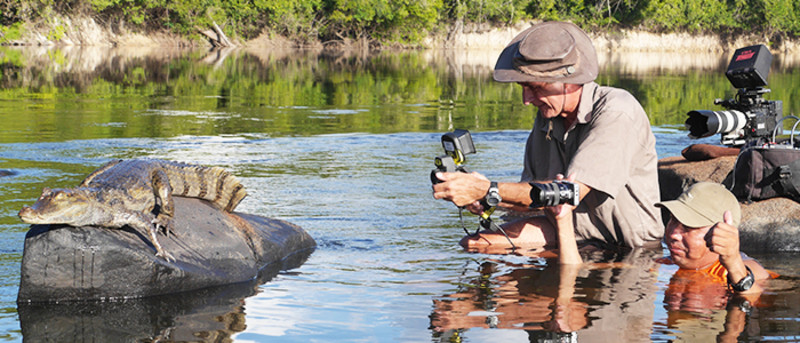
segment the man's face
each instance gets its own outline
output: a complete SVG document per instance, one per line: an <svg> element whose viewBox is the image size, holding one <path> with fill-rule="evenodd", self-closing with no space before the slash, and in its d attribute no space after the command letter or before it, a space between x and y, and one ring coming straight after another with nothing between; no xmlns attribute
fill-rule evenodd
<svg viewBox="0 0 800 343"><path fill-rule="evenodd" d="M687 269L700 269L708 267L719 259L719 255L711 251L708 247L705 237L712 225L696 228L686 227L676 219L672 217L666 227L664 238L665 242L673 260L679 267Z"/></svg>
<svg viewBox="0 0 800 343"><path fill-rule="evenodd" d="M566 96L565 84L561 83L529 82L519 82L523 89L523 103L526 105L532 104L540 109L540 114L549 119L559 116L566 116L565 110Z"/></svg>

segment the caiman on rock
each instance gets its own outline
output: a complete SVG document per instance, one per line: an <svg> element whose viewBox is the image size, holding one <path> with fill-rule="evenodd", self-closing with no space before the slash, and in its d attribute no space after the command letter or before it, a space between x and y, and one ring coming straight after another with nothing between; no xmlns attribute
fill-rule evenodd
<svg viewBox="0 0 800 343"><path fill-rule="evenodd" d="M18 216L25 222L31 224L65 224L73 226L98 226L116 228L127 226L148 232L151 241L156 250L156 255L169 261L174 259L171 254L163 250L156 236L160 227L166 236L170 233L174 211L173 195L207 200L220 210L231 212L247 194L245 190L236 177L219 167L211 167L161 160L134 159L130 160L116 160L108 163L87 176L77 188L63 189L44 189L42 195L32 207L23 207Z"/></svg>

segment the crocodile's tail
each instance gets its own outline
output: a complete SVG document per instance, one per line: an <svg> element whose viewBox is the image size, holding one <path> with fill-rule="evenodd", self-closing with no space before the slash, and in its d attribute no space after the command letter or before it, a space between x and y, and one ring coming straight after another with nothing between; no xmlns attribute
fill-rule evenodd
<svg viewBox="0 0 800 343"><path fill-rule="evenodd" d="M209 167L180 163L169 163L163 166L167 172L172 190L172 194L178 196L199 198L209 201L216 207L231 213L241 201L246 197L247 193L244 187L234 175L219 167Z"/></svg>

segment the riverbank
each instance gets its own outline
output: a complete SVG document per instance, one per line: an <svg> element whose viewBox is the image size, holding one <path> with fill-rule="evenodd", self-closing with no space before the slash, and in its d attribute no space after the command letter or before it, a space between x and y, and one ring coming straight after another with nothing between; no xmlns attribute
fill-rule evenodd
<svg viewBox="0 0 800 343"><path fill-rule="evenodd" d="M79 18L55 18L50 24L26 28L25 33L21 38L10 42L11 45L57 46L91 46L138 47L147 46L170 47L212 47L212 43L204 35L183 36L162 32L145 33L128 30L123 26L105 27L90 17ZM719 52L731 51L739 47L755 44L767 44L774 53L791 53L800 52L800 40L771 41L767 36L751 35L735 37L709 34L667 33L657 33L627 30L622 30L617 32L588 32L600 55L604 52L676 52L680 53ZM429 37L422 42L421 47L428 49L482 50L499 51L517 34L529 26L532 22L521 22L515 25L499 28L464 28L452 29L446 34ZM299 43L277 35L265 33L254 39L245 41L231 39L234 45L243 47L279 49L294 48L319 49L363 49L371 47L368 41L343 40L307 43Z"/></svg>
<svg viewBox="0 0 800 343"><path fill-rule="evenodd" d="M767 44L773 52L800 52L800 41L791 41L771 42L767 37L755 35L732 37L725 37L717 35L705 34L671 33L654 33L641 31L624 30L617 32L587 32L593 41L598 53L631 51L642 52L718 52L731 51L741 47L756 44ZM531 22L524 22L516 25L504 28L495 28L479 32L457 32L448 39L434 38L428 40L425 45L432 47L456 48L499 51L517 34L529 26Z"/></svg>

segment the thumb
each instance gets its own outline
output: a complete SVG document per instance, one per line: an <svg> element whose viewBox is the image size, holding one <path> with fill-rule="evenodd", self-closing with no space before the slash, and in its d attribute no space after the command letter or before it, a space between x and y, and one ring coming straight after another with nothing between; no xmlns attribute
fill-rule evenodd
<svg viewBox="0 0 800 343"><path fill-rule="evenodd" d="M727 210L726 210L723 215L723 221L727 224L732 226L733 224L733 217L731 211Z"/></svg>

